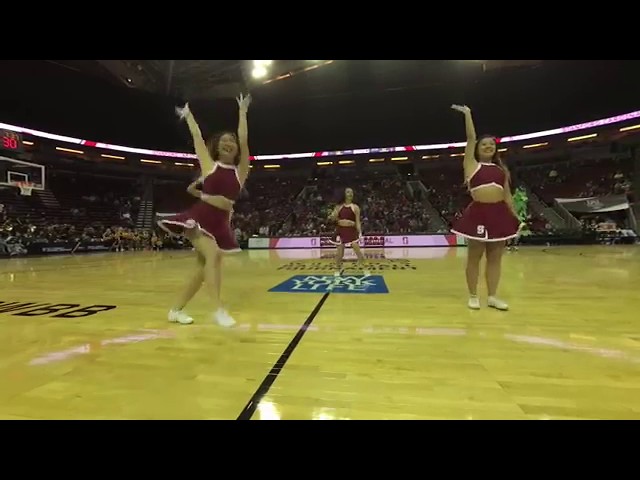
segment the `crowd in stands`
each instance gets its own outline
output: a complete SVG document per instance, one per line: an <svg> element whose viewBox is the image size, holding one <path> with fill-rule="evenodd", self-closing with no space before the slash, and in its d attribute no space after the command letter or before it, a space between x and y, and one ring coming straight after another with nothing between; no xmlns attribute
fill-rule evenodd
<svg viewBox="0 0 640 480"><path fill-rule="evenodd" d="M0 255L6 255L10 256L24 254L40 244L50 246L65 246L70 245L71 250L76 246L91 244L99 244L104 245L113 251L119 251L161 249L167 246L167 242L172 245L175 241L159 236L156 231L152 230L118 226L108 226L98 223L90 223L83 227L79 227L69 224L51 224L41 223L37 225L27 218L23 220L18 217L11 218L6 211L4 215L0 213Z"/></svg>
<svg viewBox="0 0 640 480"><path fill-rule="evenodd" d="M384 176L373 172L336 172L329 170L321 170L309 182L296 203L291 206L284 222L276 234L283 236L332 235L336 227L328 218L334 206L343 199L345 188L354 189L354 202L360 206L363 234L374 235L397 233L423 233L429 231L429 218L422 207L421 200L417 200L397 174L392 176Z"/></svg>
<svg viewBox="0 0 640 480"><path fill-rule="evenodd" d="M46 204L48 218L54 217L54 223L84 224L96 221L109 225L119 225L132 227L140 205L141 197L141 188L140 181L135 179L124 179L116 177L80 175L69 172L50 170L48 177L48 186L51 192L55 192L53 203Z"/></svg>
<svg viewBox="0 0 640 480"><path fill-rule="evenodd" d="M448 165L441 168L432 168L420 171L420 177L428 192L427 194L431 203L449 226L461 215L463 210L471 200L471 198L465 185L462 170L459 165Z"/></svg>
<svg viewBox="0 0 640 480"><path fill-rule="evenodd" d="M570 161L558 161L520 169L519 174L520 180L530 186L532 192L548 205L554 205L554 198L584 198L617 194L625 195L631 203L635 202L631 179L632 175L632 159L623 157L615 158L586 158ZM614 223L617 223L620 228L624 228L624 215L615 215Z"/></svg>
<svg viewBox="0 0 640 480"><path fill-rule="evenodd" d="M414 233L435 233L438 225L450 226L470 201L460 166L443 164L419 171L419 177L427 191L412 187L394 170L343 168L318 169L310 175L276 171L250 176L241 197L234 207L232 222L237 238L242 241L254 236L284 236L331 235L336 227L328 218L331 210L343 197L345 187L351 187L355 193L354 201L361 206L363 233L370 235ZM0 189L0 254L21 254L33 244L62 242L78 244L100 242L115 251L168 248L189 246L188 240L168 237L153 224L143 228L136 225L144 189L142 183L132 178L108 177L97 179L58 170L48 174L48 195L36 193L25 197L15 188ZM617 159L599 160L581 159L570 163L558 161L518 169L517 182L526 185L530 193L550 205L555 197L582 197L617 193L632 196L630 162ZM186 193L186 182L174 180L153 183L154 212L175 213L184 210L196 200ZM541 213L529 208L528 229L533 233L548 234L554 232L551 224ZM593 220L585 220L585 229L591 228ZM436 223L427 212L440 215ZM428 201L435 211L424 207Z"/></svg>
<svg viewBox="0 0 640 480"><path fill-rule="evenodd" d="M305 187L306 177L302 176L278 176L278 172L273 172L262 178L249 177L244 189L242 197L235 206L232 220L237 238L245 240L252 236L284 236L283 224L292 211L299 195Z"/></svg>
<svg viewBox="0 0 640 480"><path fill-rule="evenodd" d="M105 243L115 250L149 248L156 244L152 233L135 227L134 221L140 202L139 185L132 179L89 176L69 172L50 172L48 179L48 191L53 194L42 196L35 191L29 196L21 195L18 189L8 187L0 189L0 255L12 255L23 254L39 244L55 245Z"/></svg>
<svg viewBox="0 0 640 480"><path fill-rule="evenodd" d="M631 177L632 161L619 159L606 160L602 159L586 159L569 162L567 161L520 169L520 177L548 204L552 204L555 197L585 197L600 196L610 194L631 194Z"/></svg>

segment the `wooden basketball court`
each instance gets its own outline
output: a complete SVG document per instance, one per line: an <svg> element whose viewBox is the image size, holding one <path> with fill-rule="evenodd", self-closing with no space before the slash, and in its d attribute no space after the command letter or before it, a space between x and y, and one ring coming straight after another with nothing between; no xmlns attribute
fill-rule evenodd
<svg viewBox="0 0 640 480"><path fill-rule="evenodd" d="M200 292L189 310L198 323L186 327L166 323L167 312L193 261L191 252L117 253L0 260L0 419L606 419L640 419L640 255L637 246L611 247L524 248L505 257L502 292L512 309L506 313L485 308L476 312L467 310L463 271L465 248L442 248L367 250L372 277L366 284L347 267L341 280L333 284L331 251L248 251L226 259L223 295L239 325L232 329L217 327L208 318L211 309L204 292Z"/></svg>

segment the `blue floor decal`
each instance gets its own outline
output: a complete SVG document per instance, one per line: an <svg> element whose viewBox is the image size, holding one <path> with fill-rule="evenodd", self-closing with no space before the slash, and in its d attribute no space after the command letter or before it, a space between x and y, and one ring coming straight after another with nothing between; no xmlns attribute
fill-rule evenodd
<svg viewBox="0 0 640 480"><path fill-rule="evenodd" d="M293 293L326 293L375 294L390 293L382 276L378 275L367 276L357 275L345 275L338 277L331 275L296 275L270 289L269 292Z"/></svg>

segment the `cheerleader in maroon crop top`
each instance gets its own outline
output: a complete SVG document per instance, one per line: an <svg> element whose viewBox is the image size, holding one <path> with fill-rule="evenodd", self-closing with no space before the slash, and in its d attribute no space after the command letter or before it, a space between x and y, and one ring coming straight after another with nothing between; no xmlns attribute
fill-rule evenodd
<svg viewBox="0 0 640 480"><path fill-rule="evenodd" d="M188 192L198 199L192 207L181 213L164 218L158 222L159 227L172 234L186 236L194 246L197 257L197 264L191 278L175 304L168 314L169 321L188 325L194 321L183 309L204 283L207 291L211 293L216 309L213 313L213 318L219 325L229 327L235 324L235 321L223 306L220 299L222 258L225 253L241 252L230 223L234 203L238 198L249 173L249 159L247 113L251 98L240 95L237 100L239 107L238 133L226 132L216 135L206 145L203 139L198 125L188 105L178 111L179 115L185 119L192 135L196 154L200 165L201 177L186 188Z"/></svg>
<svg viewBox="0 0 640 480"><path fill-rule="evenodd" d="M350 246L354 251L358 259L358 267L362 269L365 276L370 276L369 271L365 269L364 264L365 259L360 247L359 242L362 236L362 232L360 218L360 209L358 205L353 202L354 193L352 188L346 188L344 192L344 197L343 202L336 206L330 215L330 219L337 223L335 239L331 242L337 245L336 254L336 267L335 276L340 276L344 254L345 246Z"/></svg>
<svg viewBox="0 0 640 480"><path fill-rule="evenodd" d="M467 138L464 163L464 177L473 201L468 205L459 219L454 222L451 231L467 239L468 247L466 278L469 294L468 306L472 309L480 309L480 303L477 294L480 264L483 255L486 255L486 277L488 292L488 306L500 310L508 310L508 305L496 297L501 271L501 263L506 241L517 236L520 224L513 206L509 182L509 173L500 158L495 137L484 136L477 140L470 108L455 105L451 108L464 113Z"/></svg>

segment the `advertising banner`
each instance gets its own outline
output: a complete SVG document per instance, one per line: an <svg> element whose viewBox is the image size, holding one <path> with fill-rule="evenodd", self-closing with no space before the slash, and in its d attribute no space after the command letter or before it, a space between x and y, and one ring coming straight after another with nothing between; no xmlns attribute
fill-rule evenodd
<svg viewBox="0 0 640 480"><path fill-rule="evenodd" d="M42 255L43 254L77 253L94 252L105 252L110 250L110 247L103 242L91 242L81 243L70 241L72 242L52 242L32 243L26 247L28 254Z"/></svg>
<svg viewBox="0 0 640 480"><path fill-rule="evenodd" d="M599 197L579 198L556 198L556 201L559 203L570 212L585 213L596 213L623 210L627 210L629 206L628 200L626 194L620 194L618 195L611 195Z"/></svg>
<svg viewBox="0 0 640 480"><path fill-rule="evenodd" d="M435 234L431 235L389 235L385 236L381 235L363 236L360 242L361 247L366 248L405 247L437 247L464 246L466 244L463 238L453 234ZM304 249L327 248L335 248L335 244L331 243L330 237L296 237L274 238L263 238L253 237L249 239L248 245L248 249Z"/></svg>

